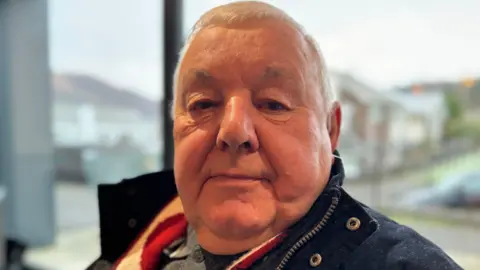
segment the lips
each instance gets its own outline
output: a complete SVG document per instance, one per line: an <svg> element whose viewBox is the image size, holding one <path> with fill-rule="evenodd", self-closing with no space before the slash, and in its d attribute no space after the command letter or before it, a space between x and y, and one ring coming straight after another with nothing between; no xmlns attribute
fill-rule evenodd
<svg viewBox="0 0 480 270"><path fill-rule="evenodd" d="M261 180L264 178L258 175L234 172L221 172L219 173L212 174L210 178L222 178L226 179L245 180Z"/></svg>

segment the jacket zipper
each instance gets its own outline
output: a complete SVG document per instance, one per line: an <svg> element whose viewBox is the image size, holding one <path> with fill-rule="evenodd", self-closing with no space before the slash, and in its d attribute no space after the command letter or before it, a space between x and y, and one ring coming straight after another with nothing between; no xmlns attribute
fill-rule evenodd
<svg viewBox="0 0 480 270"><path fill-rule="evenodd" d="M288 263L297 251L301 248L309 241L318 233L322 230L327 223L331 216L334 212L339 202L339 197L333 197L330 205L325 214L319 223L311 230L307 233L294 244L287 252L280 263L276 268L276 270L284 270Z"/></svg>

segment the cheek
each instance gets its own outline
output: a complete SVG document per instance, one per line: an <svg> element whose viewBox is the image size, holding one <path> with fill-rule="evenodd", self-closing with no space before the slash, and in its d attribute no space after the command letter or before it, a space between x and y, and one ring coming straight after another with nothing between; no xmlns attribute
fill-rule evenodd
<svg viewBox="0 0 480 270"><path fill-rule="evenodd" d="M300 200L306 195L310 194L314 197L318 195L319 191L326 183L330 169L330 165L328 149L328 144L324 143L325 139L319 139L319 135L309 130L307 123L303 126L296 122L296 128L286 129L282 128L283 132L267 133L268 134L275 134L262 142L264 151L268 158L277 175L277 180L273 183L277 196L280 201L291 201ZM302 130L308 130L308 132L299 132Z"/></svg>
<svg viewBox="0 0 480 270"><path fill-rule="evenodd" d="M180 193L189 193L183 198L196 197L202 183L202 168L208 154L215 145L215 134L214 134L206 129L195 129L190 131L187 135L176 136L174 143L175 150L174 163L174 171L177 187ZM176 126L174 130L178 130Z"/></svg>
<svg viewBox="0 0 480 270"><path fill-rule="evenodd" d="M321 182L317 180L321 175L321 168L318 156L312 155L311 151L304 151L299 147L293 150L294 144L289 151L285 149L281 150L283 158L276 160L272 160L273 166L276 170L278 175L277 181L273 183L278 197L280 201L293 201L311 193L316 193Z"/></svg>

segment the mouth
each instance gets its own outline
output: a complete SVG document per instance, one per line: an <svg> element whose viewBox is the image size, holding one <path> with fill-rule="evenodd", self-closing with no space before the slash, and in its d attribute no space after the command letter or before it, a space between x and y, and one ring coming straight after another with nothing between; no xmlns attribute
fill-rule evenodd
<svg viewBox="0 0 480 270"><path fill-rule="evenodd" d="M215 174L210 177L211 180L220 180L229 181L227 180L236 181L260 181L264 179L261 177L246 174L230 173L221 173L219 174Z"/></svg>

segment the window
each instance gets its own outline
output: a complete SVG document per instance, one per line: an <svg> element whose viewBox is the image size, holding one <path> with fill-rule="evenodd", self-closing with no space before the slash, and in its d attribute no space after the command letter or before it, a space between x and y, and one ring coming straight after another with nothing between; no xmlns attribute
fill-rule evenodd
<svg viewBox="0 0 480 270"><path fill-rule="evenodd" d="M8 187L7 212L5 234L34 247L27 259L38 268L80 269L99 256L96 183L116 183L122 178L161 169L162 143L161 108L163 76L162 34L163 16L161 3L174 0L33 0L0 0L0 183ZM480 1L320 1L264 0L284 10L301 24L319 43L330 72L337 71L351 75L372 88L392 90L397 87L410 91L415 82L427 82L432 85L455 84L462 81L462 76L480 77L479 57ZM369 111L357 110L355 106L343 104L343 138L355 137L342 153L348 175L352 176L356 170L379 181L362 181L350 186L357 200L372 203L382 193L381 206L396 206L397 198L391 194L410 193L410 178L423 182L432 176L443 176L465 166L479 163L479 155L466 155L474 148L445 144L440 129L428 135L437 138L438 162L429 150L410 148L397 164L403 176L388 170L379 175L374 171L379 163L374 142L370 144L369 136L356 136L349 128L358 125L359 133L375 132L371 125L380 122L389 108L382 102L383 108L375 103ZM401 222L424 230L433 242L442 243L448 252L477 253L480 232L467 232L461 227L436 225L431 222L422 223L421 218L406 219ZM183 0L185 35L202 13L211 8L234 0ZM397 106L405 115L401 124L393 126L396 141L418 141L425 133L419 123L406 120L409 115L402 106ZM466 191L472 194L480 189L479 181L470 180ZM447 190L457 187L453 181L441 185ZM478 105L480 95L465 101ZM358 157L359 167L347 164ZM58 240L52 248L42 249L45 245L53 245L55 234ZM394 157L403 150L390 148ZM447 209L444 216L448 220L453 209ZM54 152L58 163L51 161ZM462 230L462 236L455 235Z"/></svg>
<svg viewBox="0 0 480 270"><path fill-rule="evenodd" d="M377 104L372 104L369 108L369 115L371 123L375 124L379 123L382 119L383 115L382 106Z"/></svg>
<svg viewBox="0 0 480 270"><path fill-rule="evenodd" d="M123 165L131 170L128 175L133 175L158 170L161 164L160 101L162 97L162 78L161 1L112 1L74 0L70 1L54 0L50 2L50 61L52 68L52 90L54 98L54 107L61 108L53 111L53 126L56 127L55 147L75 147L81 153L85 151L97 151L96 158L82 160L83 176L90 185L107 181L107 171L103 165L108 160L109 164L119 165L123 162L139 165L135 167ZM111 156L109 148L117 147L122 138L127 138L133 147L130 152L126 150ZM75 131L65 128L69 121L76 127ZM72 119L66 119L65 112L73 112ZM108 178L109 182L122 180ZM142 14L137 17L131 14ZM138 155L137 150L143 154Z"/></svg>

